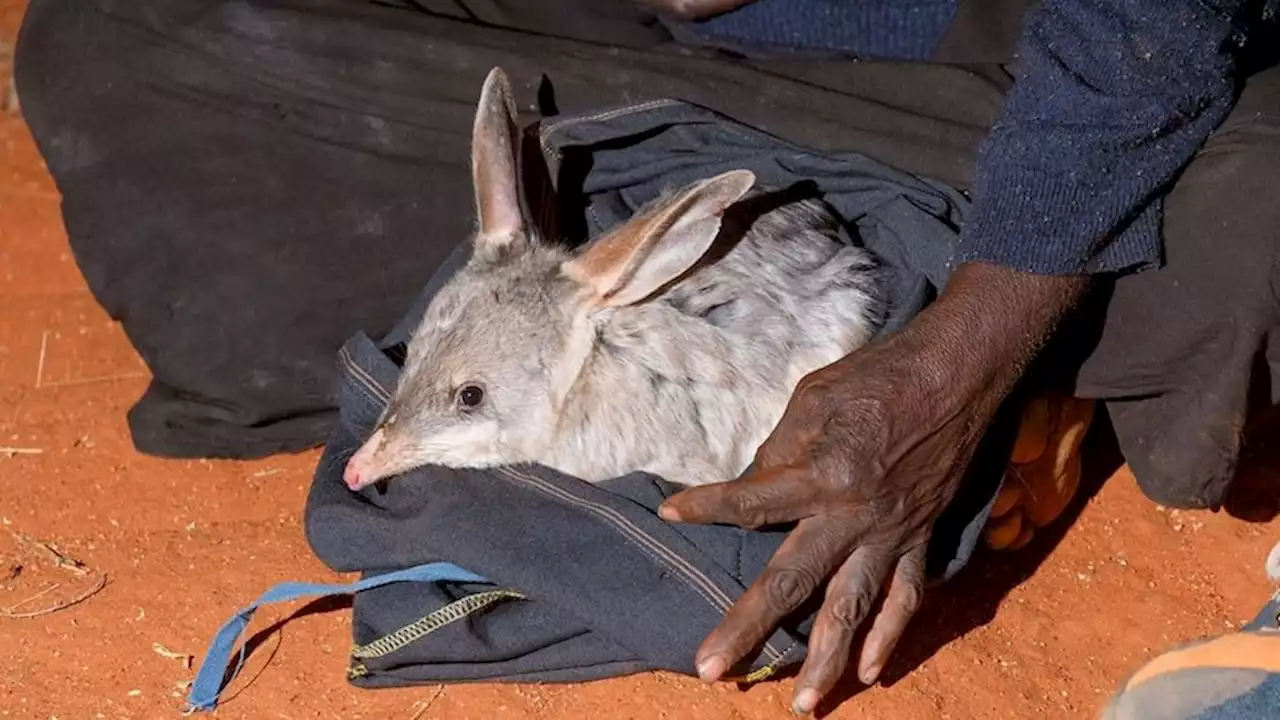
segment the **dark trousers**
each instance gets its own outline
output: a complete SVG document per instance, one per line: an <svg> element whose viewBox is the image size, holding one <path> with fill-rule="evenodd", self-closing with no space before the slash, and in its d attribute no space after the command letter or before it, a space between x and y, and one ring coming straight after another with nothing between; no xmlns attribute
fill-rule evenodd
<svg viewBox="0 0 1280 720"><path fill-rule="evenodd" d="M175 456L255 456L323 443L334 424L336 350L353 332L385 333L472 225L468 133L480 84L491 66L505 67L529 120L667 96L692 101L816 151L855 150L908 171L967 189L977 148L1013 79L1008 69L1023 2L964 3L930 64L811 57L747 59L675 42L668 29L625 0L434 2L32 0L19 41L15 68L23 110L64 199L64 216L75 257L97 299L118 319L154 374L154 382L129 416L135 443L143 452ZM1276 252L1280 245L1280 69L1251 75L1235 111L1172 187L1165 207L1166 268L1108 282L1088 329L1089 345L1062 348L1083 355L1072 378L1077 395L1104 399L1127 460L1151 498L1175 506L1217 506L1230 485L1247 417L1280 401L1280 311Z"/></svg>

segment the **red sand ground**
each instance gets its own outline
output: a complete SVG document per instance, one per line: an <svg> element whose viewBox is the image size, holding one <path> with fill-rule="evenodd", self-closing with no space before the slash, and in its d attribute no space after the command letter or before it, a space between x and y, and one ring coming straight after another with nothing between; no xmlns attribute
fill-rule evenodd
<svg viewBox="0 0 1280 720"><path fill-rule="evenodd" d="M310 555L299 526L315 452L249 463L165 461L136 454L128 438L123 414L145 387L147 372L122 333L91 298L70 254L59 216L59 197L19 117L0 116L0 447L0 538L0 611L44 591L14 613L75 597L106 577L104 589L71 608L30 618L0 618L0 718L177 718L184 683L193 671L156 648L200 656L215 627L264 588L282 579L338 580ZM888 687L860 691L833 712L836 718L1057 718L1094 716L1121 677L1171 643L1230 629L1251 616L1269 591L1261 567L1266 552L1280 536L1280 522L1250 523L1222 514L1169 512L1145 500L1122 469L1056 533L1007 558L984 555L952 585L933 593L902 647ZM350 618L345 608L290 619L262 646L227 693L218 718L583 718L757 719L789 717L790 680L770 682L746 691L667 674L651 674L574 686L436 686L390 691L358 691L343 681ZM0 38L11 43L21 16L22 2L0 1ZM260 611L251 633L287 619L302 603ZM83 563L84 569L59 567L39 542Z"/></svg>

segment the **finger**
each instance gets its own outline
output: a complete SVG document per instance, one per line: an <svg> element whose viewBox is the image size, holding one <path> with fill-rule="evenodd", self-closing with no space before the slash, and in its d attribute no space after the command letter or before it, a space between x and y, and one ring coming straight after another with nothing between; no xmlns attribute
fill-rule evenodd
<svg viewBox="0 0 1280 720"><path fill-rule="evenodd" d="M859 679L869 686L877 680L887 660L899 641L911 619L919 609L922 601L925 584L926 556L927 544L922 545L902 556L898 561L883 604L863 645L859 666Z"/></svg>
<svg viewBox="0 0 1280 720"><path fill-rule="evenodd" d="M807 657L799 673L793 704L795 712L805 714L811 712L820 700L832 690L846 670L855 634L868 615L893 566L893 555L881 548L862 546L849 556L829 583L824 603L817 616L810 636Z"/></svg>
<svg viewBox="0 0 1280 720"><path fill-rule="evenodd" d="M994 550L1002 550L1010 547L1020 535L1024 529L1023 514L1020 510L1016 510L1003 517L992 518L984 528L982 534L983 539L988 548Z"/></svg>
<svg viewBox="0 0 1280 720"><path fill-rule="evenodd" d="M1049 398L1039 397L1031 400L1023 409L1021 421L1010 461L1015 464L1023 464L1031 462L1042 456L1047 449L1052 428Z"/></svg>
<svg viewBox="0 0 1280 720"><path fill-rule="evenodd" d="M1007 549L1012 550L1019 550L1028 545L1035 535L1035 528L1029 524L1023 526L1017 538L1009 545Z"/></svg>
<svg viewBox="0 0 1280 720"><path fill-rule="evenodd" d="M833 517L802 520L779 548L766 568L729 609L720 623L703 641L696 655L699 676L706 681L716 680L762 642L784 618L806 601L847 555L851 538L861 531Z"/></svg>
<svg viewBox="0 0 1280 720"><path fill-rule="evenodd" d="M1003 483L990 512L990 516L994 518L1002 516L1009 512L1023 500L1024 488L1016 470L1011 469L1006 475L1005 483Z"/></svg>
<svg viewBox="0 0 1280 720"><path fill-rule="evenodd" d="M658 510L662 518L673 522L729 524L751 529L766 525L803 519L815 514L829 504L823 487L808 469L786 466L775 466L754 470L741 478L717 484L693 487L680 492L664 502Z"/></svg>

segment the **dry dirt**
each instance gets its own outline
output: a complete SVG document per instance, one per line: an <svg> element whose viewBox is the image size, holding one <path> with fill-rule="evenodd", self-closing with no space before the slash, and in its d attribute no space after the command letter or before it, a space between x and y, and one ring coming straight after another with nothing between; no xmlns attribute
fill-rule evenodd
<svg viewBox="0 0 1280 720"><path fill-rule="evenodd" d="M29 614L86 594L106 578L102 589L66 609L25 618L0 617L0 718L161 718L181 715L181 686L194 672L167 652L200 656L219 623L268 586L285 579L339 580L311 556L301 533L301 512L315 452L254 462L167 461L139 455L130 446L123 414L144 389L148 373L120 330L90 296L67 247L56 191L19 116L5 113L0 119L0 441L0 610ZM855 693L832 713L836 718L1057 718L1093 716L1122 676L1165 646L1195 637L1229 630L1252 616L1269 591L1261 567L1266 552L1280 537L1280 521L1248 522L1221 514L1170 512L1144 500L1127 471L1088 491L1058 532L1039 538L1014 557L981 556L958 580L931 595L889 671L889 685ZM344 682L350 618L345 607L288 619L302 603L264 608L249 632L283 622L225 694L218 718L752 718L787 718L791 681L769 682L745 691L668 674L650 674L573 686L458 686L372 691L355 690ZM0 1L0 39L12 43L23 4ZM1258 476L1275 486L1276 462Z"/></svg>

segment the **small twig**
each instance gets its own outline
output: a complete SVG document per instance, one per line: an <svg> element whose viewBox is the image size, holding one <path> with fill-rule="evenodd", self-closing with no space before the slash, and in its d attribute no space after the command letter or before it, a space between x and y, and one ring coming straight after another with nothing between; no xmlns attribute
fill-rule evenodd
<svg viewBox="0 0 1280 720"><path fill-rule="evenodd" d="M54 583L33 595L4 609L3 613L8 614L20 607L34 601L60 587L60 583Z"/></svg>
<svg viewBox="0 0 1280 720"><path fill-rule="evenodd" d="M24 618L30 618L49 614L69 608L86 600L101 591L106 586L107 578L104 573L95 584L87 590L69 600L58 603L48 608L26 613L13 613L6 611L1 615L5 617L17 619Z"/></svg>
<svg viewBox="0 0 1280 720"><path fill-rule="evenodd" d="M88 575L90 571L85 566L82 562L60 552L50 544L40 541L35 541L34 544L45 551L51 556L53 564L57 567L67 570L82 577Z"/></svg>
<svg viewBox="0 0 1280 720"><path fill-rule="evenodd" d="M47 389L61 388L106 382L114 382L126 380L139 379L148 377L148 375L143 373L130 373L128 374L73 379L49 383L42 386Z"/></svg>
<svg viewBox="0 0 1280 720"><path fill-rule="evenodd" d="M50 557L52 564L56 567L62 568L82 577L88 575L89 571L83 563L59 551L50 544L36 539L24 533L9 530L10 534L20 543L40 549Z"/></svg>
<svg viewBox="0 0 1280 720"><path fill-rule="evenodd" d="M4 108L5 112L15 115L19 114L21 109L16 82L10 77L8 94L4 104Z"/></svg>
<svg viewBox="0 0 1280 720"><path fill-rule="evenodd" d="M42 384L43 371L45 363L49 333L48 329L42 332L40 352L38 360L37 371L35 383L35 389L41 388Z"/></svg>
<svg viewBox="0 0 1280 720"><path fill-rule="evenodd" d="M0 448L0 453L12 457L18 455L36 455L41 454L45 451L41 448L31 448L4 446Z"/></svg>
<svg viewBox="0 0 1280 720"><path fill-rule="evenodd" d="M163 644L156 642L151 646L154 652L161 656L169 659L181 661L188 670L192 668L193 654L177 652L169 649Z"/></svg>
<svg viewBox="0 0 1280 720"><path fill-rule="evenodd" d="M444 692L445 686L442 684L437 686L433 695L425 701L419 701L414 704L421 705L413 715L408 720L419 720L423 717L433 704Z"/></svg>

